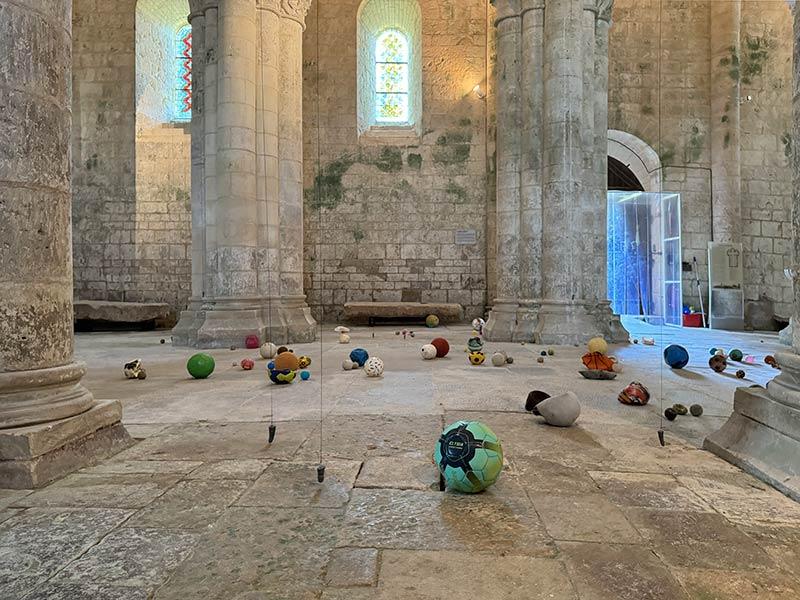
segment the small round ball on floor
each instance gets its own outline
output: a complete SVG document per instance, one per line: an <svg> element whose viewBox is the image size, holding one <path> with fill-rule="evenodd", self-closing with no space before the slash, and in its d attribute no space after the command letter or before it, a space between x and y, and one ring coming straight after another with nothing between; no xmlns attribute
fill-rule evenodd
<svg viewBox="0 0 800 600"><path fill-rule="evenodd" d="M357 348L352 350L349 357L352 361L356 363L359 367L363 367L369 358L369 353L365 349L361 348Z"/></svg>
<svg viewBox="0 0 800 600"><path fill-rule="evenodd" d="M697 417L699 417L703 415L704 410L702 406L698 404L693 404L690 408L690 412L692 416Z"/></svg>
<svg viewBox="0 0 800 600"><path fill-rule="evenodd" d="M746 373L745 371L740 369L741 370L737 370L736 375L737 378L739 379L743 379L746 377Z"/></svg>
<svg viewBox="0 0 800 600"><path fill-rule="evenodd" d="M492 354L491 361L493 366L498 367L504 366L507 362L507 358L505 354L501 352L496 352Z"/></svg>
<svg viewBox="0 0 800 600"><path fill-rule="evenodd" d="M476 421L459 421L445 428L435 447L434 460L448 488L465 493L478 493L495 483L503 469L503 451L500 441L488 426Z"/></svg>
<svg viewBox="0 0 800 600"><path fill-rule="evenodd" d="M682 346L676 344L672 344L665 349L663 354L665 363L671 368L676 370L683 369L689 362L690 357L688 351Z"/></svg>
<svg viewBox="0 0 800 600"><path fill-rule="evenodd" d="M513 364L514 362L514 358L510 356L509 355L506 359L507 364Z"/></svg>
<svg viewBox="0 0 800 600"><path fill-rule="evenodd" d="M351 371L352 370L356 367L356 363L352 361L349 359L345 359L342 364L342 366L343 370L347 371Z"/></svg>
<svg viewBox="0 0 800 600"><path fill-rule="evenodd" d="M269 371L269 376L271 381L277 385L287 385L292 383L296 377L297 373L296 371L288 370L280 370L274 369Z"/></svg>
<svg viewBox="0 0 800 600"><path fill-rule="evenodd" d="M288 352L279 353L274 361L274 368L279 371L289 370L296 371L300 369L300 362L297 356L295 356L293 352Z"/></svg>
<svg viewBox="0 0 800 600"><path fill-rule="evenodd" d="M436 338L430 343L436 348L436 358L444 358L449 353L450 349L449 343L446 339L439 337L441 338Z"/></svg>
<svg viewBox="0 0 800 600"><path fill-rule="evenodd" d="M270 342L266 342L261 346L259 350L260 356L264 359L270 359L274 358L277 354L278 347L274 343Z"/></svg>
<svg viewBox="0 0 800 600"><path fill-rule="evenodd" d="M734 361L739 362L743 360L744 356L743 352L739 349L734 349L730 351L729 358Z"/></svg>
<svg viewBox="0 0 800 600"><path fill-rule="evenodd" d="M546 361L545 360L544 357L541 356L537 358L537 363L542 364Z"/></svg>
<svg viewBox="0 0 800 600"><path fill-rule="evenodd" d="M435 328L439 326L440 322L438 315L431 314L426 317L425 323L428 328Z"/></svg>
<svg viewBox="0 0 800 600"><path fill-rule="evenodd" d="M258 335L248 335L245 339L245 348L253 350L260 348L261 344Z"/></svg>
<svg viewBox="0 0 800 600"><path fill-rule="evenodd" d="M301 375L301 379L304 381L308 381L310 379L311 375L312 374L308 371L302 371L300 375Z"/></svg>
<svg viewBox="0 0 800 600"><path fill-rule="evenodd" d="M627 405L642 406L648 404L650 397L649 390L644 385L636 381L632 381L618 396L619 402Z"/></svg>
<svg viewBox="0 0 800 600"><path fill-rule="evenodd" d="M666 409L665 408L664 415L669 421L673 421L677 418L678 414L673 408L670 407Z"/></svg>
<svg viewBox="0 0 800 600"><path fill-rule="evenodd" d="M241 361L240 365L243 370L249 371L253 369L255 365L255 363L252 359L246 358Z"/></svg>
<svg viewBox="0 0 800 600"><path fill-rule="evenodd" d="M436 347L431 344L426 344L422 346L421 351L422 358L425 360L434 360L437 356L437 352Z"/></svg>
<svg viewBox="0 0 800 600"><path fill-rule="evenodd" d="M277 348L276 354L280 354L285 352L289 352L290 350L285 346L281 346Z"/></svg>
<svg viewBox="0 0 800 600"><path fill-rule="evenodd" d="M365 362L364 368L365 374L369 377L373 378L382 376L384 372L384 363L380 358L376 357L371 357Z"/></svg>
<svg viewBox="0 0 800 600"><path fill-rule="evenodd" d="M306 356L300 356L298 360L300 369L305 369L310 365L312 361L310 357Z"/></svg>
<svg viewBox="0 0 800 600"><path fill-rule="evenodd" d="M680 415L684 416L688 414L688 410L686 406L682 404L677 403L672 406L672 409L679 415Z"/></svg>
<svg viewBox="0 0 800 600"><path fill-rule="evenodd" d="M477 351L479 352L471 352L469 355L469 360L472 365L477 366L482 365L485 360L485 353Z"/></svg>
<svg viewBox="0 0 800 600"><path fill-rule="evenodd" d="M166 342L166 340L162 338L161 340L160 338L160 344L165 344Z"/></svg>
<svg viewBox="0 0 800 600"><path fill-rule="evenodd" d="M716 347L712 347L709 351L710 355L712 356L716 355L718 350Z"/></svg>
<svg viewBox="0 0 800 600"><path fill-rule="evenodd" d="M547 351L544 350L540 352L540 356L544 357L548 355Z"/></svg>
<svg viewBox="0 0 800 600"><path fill-rule="evenodd" d="M718 355L713 355L709 360L709 367L713 370L718 373L724 372L727 367L727 362L724 356Z"/></svg>
<svg viewBox="0 0 800 600"><path fill-rule="evenodd" d="M608 345L606 341L601 337L597 337L590 339L587 345L588 353L595 353L606 354L608 351Z"/></svg>
<svg viewBox="0 0 800 600"><path fill-rule="evenodd" d="M774 368L776 368L778 364L776 359L775 357L771 355L767 355L764 360L765 364L766 364Z"/></svg>
<svg viewBox="0 0 800 600"><path fill-rule="evenodd" d="M210 355L203 353L199 353L192 356L187 363L187 370L192 377L196 379L204 379L209 377L213 372L215 368L215 361Z"/></svg>
<svg viewBox="0 0 800 600"><path fill-rule="evenodd" d="M553 356L555 353L556 352L552 349L548 349L547 353L549 356Z"/></svg>

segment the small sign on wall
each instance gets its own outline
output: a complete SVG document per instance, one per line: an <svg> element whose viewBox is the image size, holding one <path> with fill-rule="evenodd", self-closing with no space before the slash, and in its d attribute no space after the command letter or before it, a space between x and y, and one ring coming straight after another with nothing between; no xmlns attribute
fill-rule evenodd
<svg viewBox="0 0 800 600"><path fill-rule="evenodd" d="M475 230L457 230L455 234L455 245L475 245L477 242L477 234Z"/></svg>

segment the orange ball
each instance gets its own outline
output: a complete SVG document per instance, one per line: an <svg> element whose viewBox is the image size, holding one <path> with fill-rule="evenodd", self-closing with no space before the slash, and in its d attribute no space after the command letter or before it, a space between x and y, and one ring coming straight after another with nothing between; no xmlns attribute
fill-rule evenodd
<svg viewBox="0 0 800 600"><path fill-rule="evenodd" d="M449 352L450 348L448 341L443 338L436 338L430 343L436 348L437 354L437 358L442 358L446 356Z"/></svg>
<svg viewBox="0 0 800 600"><path fill-rule="evenodd" d="M286 371L284 370L296 371L300 368L298 356L291 352L283 352L274 359L274 366L276 371Z"/></svg>

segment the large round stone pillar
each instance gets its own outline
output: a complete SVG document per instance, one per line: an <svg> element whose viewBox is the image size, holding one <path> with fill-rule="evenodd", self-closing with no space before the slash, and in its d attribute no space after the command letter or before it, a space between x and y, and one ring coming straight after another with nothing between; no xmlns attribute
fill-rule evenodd
<svg viewBox="0 0 800 600"><path fill-rule="evenodd" d="M225 347L241 344L251 334L280 343L312 341L317 331L303 294L302 259L302 28L310 0L204 0L202 11L193 21L193 29L202 27L205 61L202 76L202 126L192 127L193 146L202 147L202 175L193 178L193 185L203 185L203 193L193 194L193 220L194 260L203 260L202 266L193 266L193 290L202 292L201 298L194 298L173 332L174 344L202 347Z"/></svg>
<svg viewBox="0 0 800 600"><path fill-rule="evenodd" d="M600 142L607 138L607 77L608 29L612 0L498 0L497 133L498 146L497 257L498 296L486 327L486 338L496 341L533 341L546 344L577 343L600 334L610 341L624 341L628 337L606 300L606 179L597 163L606 164L606 156L599 157Z"/></svg>
<svg viewBox="0 0 800 600"><path fill-rule="evenodd" d="M119 403L98 404L80 382L86 368L73 360L70 134L71 128L71 0L51 0L35 11L19 3L0 0L0 102L4 115L0 128L0 143L4 149L0 161L0 353L0 487L34 487L82 465L96 452L103 455L128 439L119 422L121 414Z"/></svg>

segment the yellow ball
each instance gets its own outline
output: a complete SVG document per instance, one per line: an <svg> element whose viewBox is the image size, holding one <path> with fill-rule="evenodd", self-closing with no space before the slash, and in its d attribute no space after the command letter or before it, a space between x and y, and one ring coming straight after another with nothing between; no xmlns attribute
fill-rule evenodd
<svg viewBox="0 0 800 600"><path fill-rule="evenodd" d="M599 353L605 355L608 351L608 345L606 341L601 337L596 337L591 339L588 343L588 351L591 353Z"/></svg>

